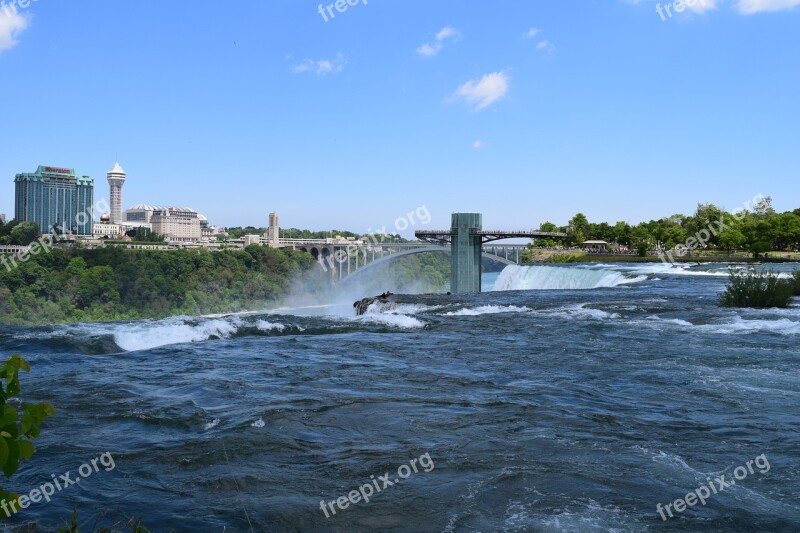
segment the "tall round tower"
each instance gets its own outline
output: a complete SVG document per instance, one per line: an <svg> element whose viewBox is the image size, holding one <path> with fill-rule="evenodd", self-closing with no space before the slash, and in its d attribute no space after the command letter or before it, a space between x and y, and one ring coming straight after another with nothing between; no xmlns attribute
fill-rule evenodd
<svg viewBox="0 0 800 533"><path fill-rule="evenodd" d="M110 197L110 215L112 224L118 224L122 222L122 189L126 179L126 173L117 161L111 170L107 174L107 178L109 183Z"/></svg>

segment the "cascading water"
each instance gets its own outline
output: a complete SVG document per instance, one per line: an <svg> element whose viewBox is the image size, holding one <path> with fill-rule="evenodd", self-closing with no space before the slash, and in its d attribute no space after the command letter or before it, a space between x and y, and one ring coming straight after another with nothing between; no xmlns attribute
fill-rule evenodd
<svg viewBox="0 0 800 533"><path fill-rule="evenodd" d="M512 265L505 268L496 281L491 291L532 290L583 290L607 287L615 287L620 285L634 283L645 280L646 276L629 277L622 273L603 269L551 266L520 266Z"/></svg>

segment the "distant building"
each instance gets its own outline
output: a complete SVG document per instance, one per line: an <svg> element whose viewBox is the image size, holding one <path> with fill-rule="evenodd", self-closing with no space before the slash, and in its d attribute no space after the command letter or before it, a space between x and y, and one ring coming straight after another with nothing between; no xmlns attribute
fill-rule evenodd
<svg viewBox="0 0 800 533"><path fill-rule="evenodd" d="M243 239L244 244L244 248L245 247L256 244L260 244L261 242L261 237L258 235L245 235Z"/></svg>
<svg viewBox="0 0 800 533"><path fill-rule="evenodd" d="M269 224L266 235L267 240L270 246L275 247L279 245L280 234L280 230L279 217L278 213L269 213Z"/></svg>
<svg viewBox="0 0 800 533"><path fill-rule="evenodd" d="M165 236L169 241L194 242L201 241L202 233L200 215L194 210L187 208L164 208L153 213L149 221L154 233Z"/></svg>
<svg viewBox="0 0 800 533"><path fill-rule="evenodd" d="M122 191L126 178L126 173L117 161L111 170L107 173L107 177L109 185L110 195L110 219L113 224L118 224L122 222Z"/></svg>
<svg viewBox="0 0 800 533"><path fill-rule="evenodd" d="M6 224L6 215L4 213L0 213L0 223Z"/></svg>
<svg viewBox="0 0 800 533"><path fill-rule="evenodd" d="M88 237L92 235L93 225L94 182L89 176L78 176L73 169L55 167L39 166L35 173L17 174L15 178L15 218L20 221L29 221L37 223L44 234L68 234Z"/></svg>
<svg viewBox="0 0 800 533"><path fill-rule="evenodd" d="M112 223L109 215L105 214L101 216L101 221L93 224L93 237L96 239L105 239L118 237L121 233L121 225Z"/></svg>
<svg viewBox="0 0 800 533"><path fill-rule="evenodd" d="M133 206L124 212L122 223L130 223L138 225L148 225L154 213L168 208L165 207L148 205L149 204L138 204Z"/></svg>

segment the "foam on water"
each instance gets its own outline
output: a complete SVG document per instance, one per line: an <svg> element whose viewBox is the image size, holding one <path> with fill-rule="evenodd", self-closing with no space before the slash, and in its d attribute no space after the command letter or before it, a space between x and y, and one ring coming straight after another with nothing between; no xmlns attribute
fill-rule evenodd
<svg viewBox="0 0 800 533"><path fill-rule="evenodd" d="M381 324L404 329L420 329L424 327L425 323L418 319L407 315L388 313L371 313L371 312L356 319L357 321L364 322L369 322Z"/></svg>
<svg viewBox="0 0 800 533"><path fill-rule="evenodd" d="M475 308L471 308L445 313L445 316L477 316L489 314L516 313L528 312L532 310L528 307L508 306L501 306L489 305Z"/></svg>
<svg viewBox="0 0 800 533"><path fill-rule="evenodd" d="M746 320L736 315L732 322L720 324L709 324L696 327L702 330L710 333L725 334L746 334L760 332L772 332L784 335L796 335L800 334L800 322L793 321L785 318L776 320Z"/></svg>
<svg viewBox="0 0 800 533"><path fill-rule="evenodd" d="M640 323L656 326L668 325L691 329L698 332L713 334L749 334L762 332L786 335L795 335L800 334L800 322L784 318L770 320L764 319L745 319L738 315L725 322L716 322L709 324L696 324L682 319L672 318L663 318L652 314Z"/></svg>
<svg viewBox="0 0 800 533"><path fill-rule="evenodd" d="M157 322L145 322L130 324L110 326L115 343L121 348L127 352L146 350L168 345L205 341L211 338L227 338L236 333L242 322L239 317L232 317L225 319L217 319L193 323L184 318L170 319Z"/></svg>
<svg viewBox="0 0 800 533"><path fill-rule="evenodd" d="M586 307L589 303L584 303L571 306L539 311L535 312L551 316L573 319L571 318L598 320L608 320L620 318L620 314L608 312L598 309L590 308Z"/></svg>
<svg viewBox="0 0 800 533"><path fill-rule="evenodd" d="M204 430L207 431L214 428L220 424L221 420L217 418L209 422L204 425Z"/></svg>
<svg viewBox="0 0 800 533"><path fill-rule="evenodd" d="M280 323L275 323L264 320L259 320L256 324L256 326L259 330L267 332L274 331L283 332L286 328L286 326Z"/></svg>

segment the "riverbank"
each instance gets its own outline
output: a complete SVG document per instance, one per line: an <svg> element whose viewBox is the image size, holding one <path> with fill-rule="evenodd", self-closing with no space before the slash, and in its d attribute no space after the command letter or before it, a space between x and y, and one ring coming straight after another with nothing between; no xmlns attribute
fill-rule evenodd
<svg viewBox="0 0 800 533"><path fill-rule="evenodd" d="M662 258L656 255L643 256L623 254L594 254L569 250L534 250L526 264L553 263L644 263L663 262L667 258ZM782 252L773 252L767 257L756 260L749 256L720 254L708 254L699 256L673 257L671 262L680 263L736 263L749 264L772 263L800 262L800 253Z"/></svg>

